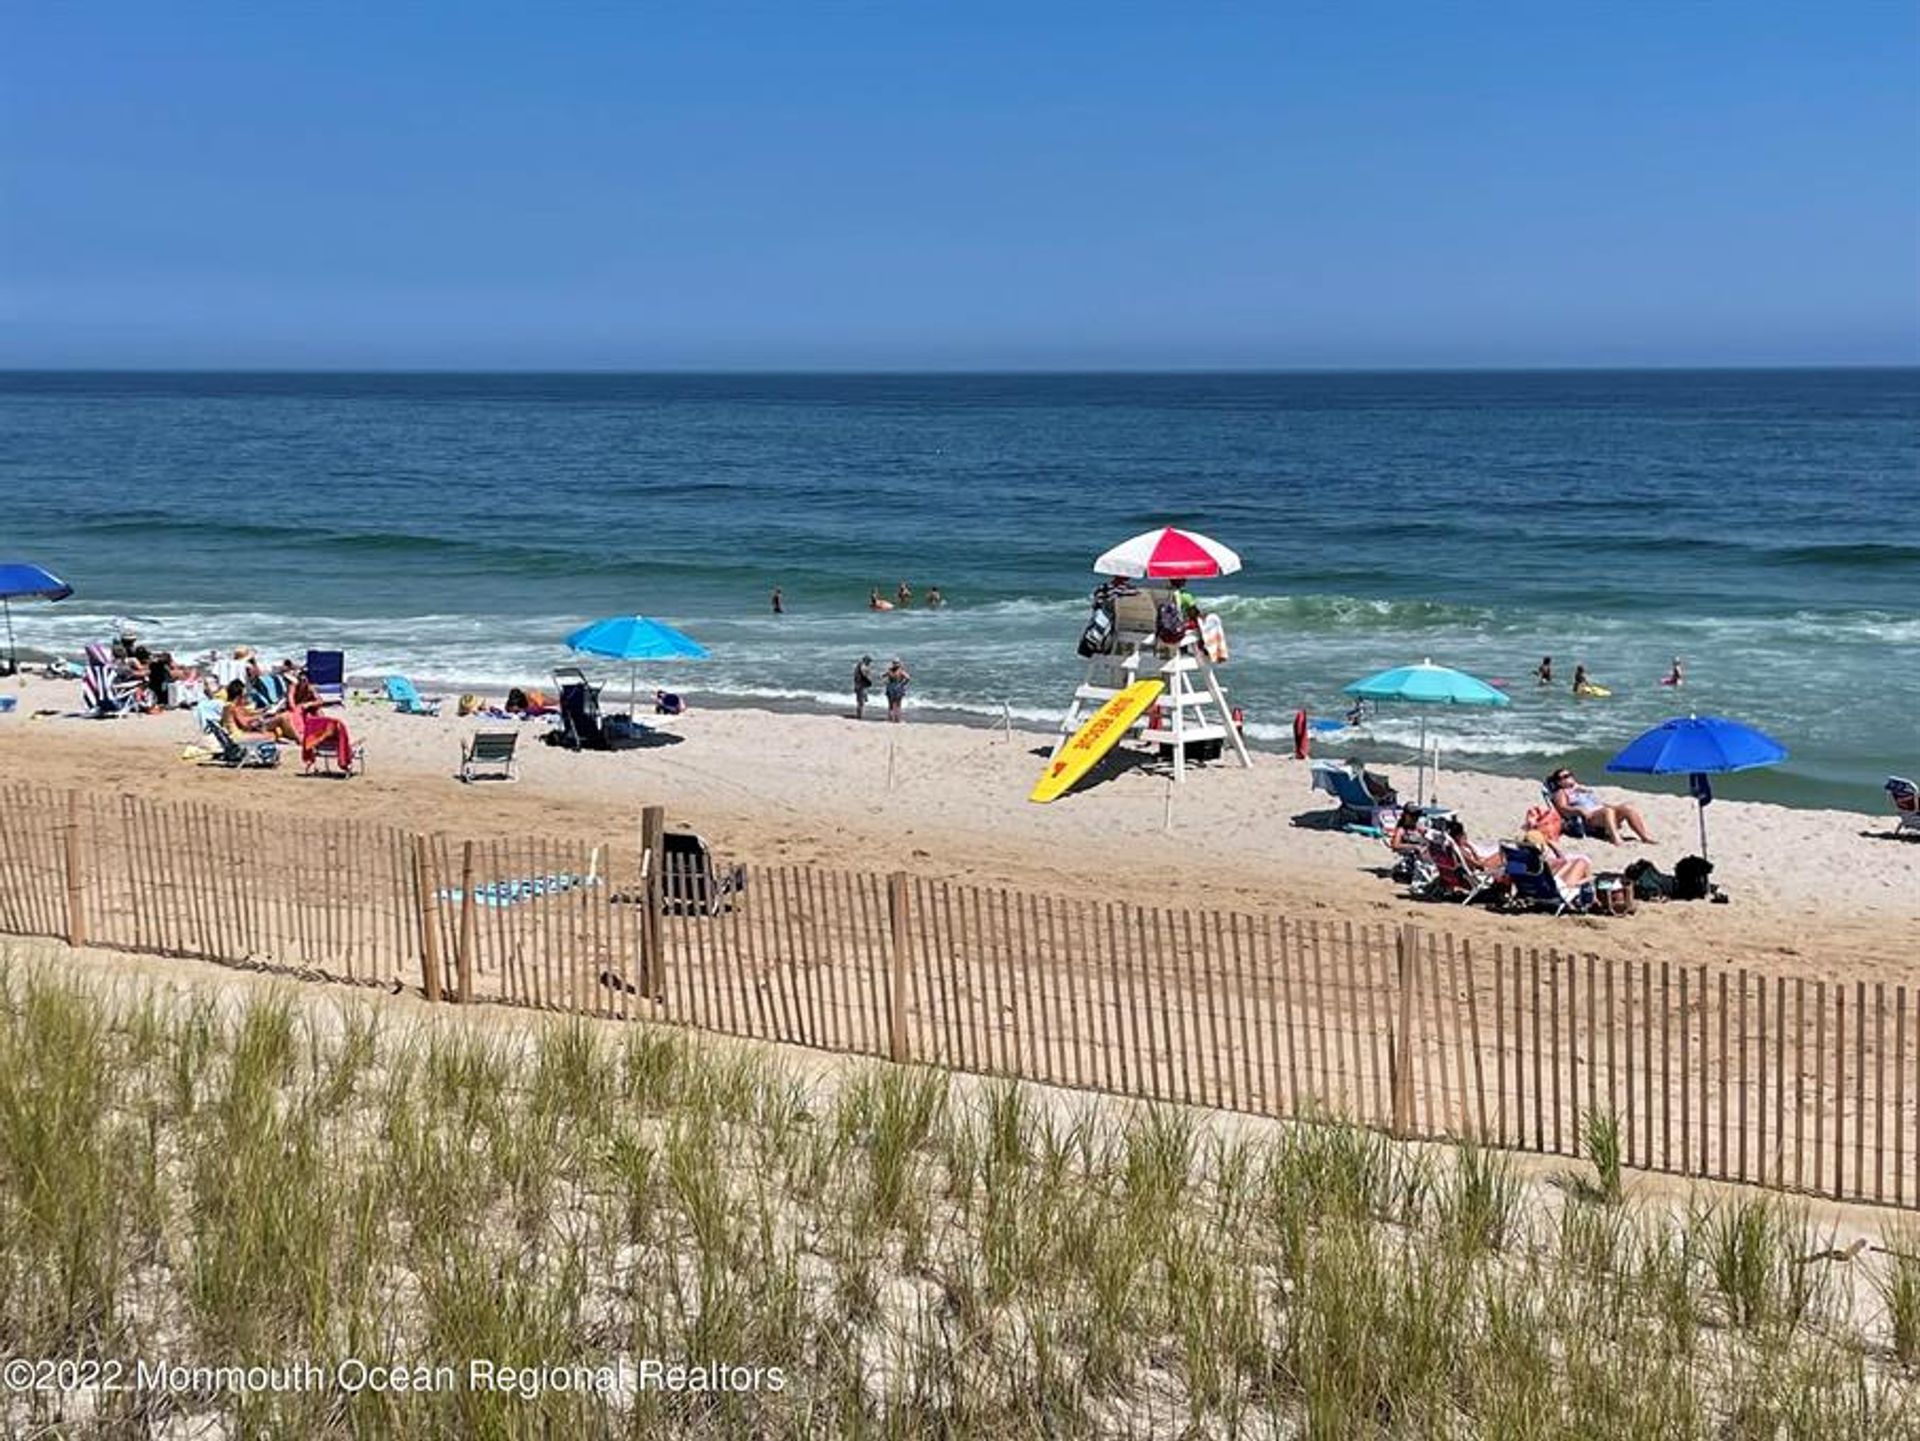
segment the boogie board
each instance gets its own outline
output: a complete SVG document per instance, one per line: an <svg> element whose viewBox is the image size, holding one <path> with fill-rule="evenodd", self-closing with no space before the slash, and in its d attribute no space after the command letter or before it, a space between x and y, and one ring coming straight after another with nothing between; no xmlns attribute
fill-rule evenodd
<svg viewBox="0 0 1920 1441"><path fill-rule="evenodd" d="M1612 692L1608 688L1589 684L1576 689L1574 693L1578 698L1606 698L1611 696Z"/></svg>
<svg viewBox="0 0 1920 1441"><path fill-rule="evenodd" d="M1227 661L1230 655L1223 626L1217 615L1208 614L1201 620L1199 632L1202 646L1210 662L1217 664Z"/></svg>
<svg viewBox="0 0 1920 1441"><path fill-rule="evenodd" d="M1159 678L1135 682L1107 701L1081 726L1054 757L1030 793L1029 801L1043 804L1055 800L1079 781L1128 731L1162 693L1165 684Z"/></svg>

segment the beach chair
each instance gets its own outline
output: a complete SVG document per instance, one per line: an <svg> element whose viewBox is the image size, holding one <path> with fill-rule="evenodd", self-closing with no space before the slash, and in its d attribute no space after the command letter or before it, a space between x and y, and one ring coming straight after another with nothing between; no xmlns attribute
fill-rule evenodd
<svg viewBox="0 0 1920 1441"><path fill-rule="evenodd" d="M394 675L385 680L385 694L399 713L422 716L438 716L442 703L442 698L422 698L409 677Z"/></svg>
<svg viewBox="0 0 1920 1441"><path fill-rule="evenodd" d="M258 678L247 686L247 695L249 702L261 711L272 712L282 707L287 699L288 690L285 680L278 674L272 671L263 671Z"/></svg>
<svg viewBox="0 0 1920 1441"><path fill-rule="evenodd" d="M1495 878L1468 861L1456 842L1443 832L1431 832L1428 838L1428 858L1433 868L1433 878L1423 891L1416 893L1425 899L1455 901L1464 905L1477 900L1495 884Z"/></svg>
<svg viewBox="0 0 1920 1441"><path fill-rule="evenodd" d="M723 873L716 867L709 847L702 837L691 832L667 832L662 839L661 897L664 914L717 916L732 909L735 897L743 893L747 885L746 869L741 865Z"/></svg>
<svg viewBox="0 0 1920 1441"><path fill-rule="evenodd" d="M1556 793L1551 785L1543 783L1541 788L1542 806L1559 816L1563 835L1575 839L1586 839L1588 834L1584 818L1577 812L1560 810L1555 801Z"/></svg>
<svg viewBox="0 0 1920 1441"><path fill-rule="evenodd" d="M345 702L344 652L336 650L310 650L306 654L305 668L309 682L322 701L337 704Z"/></svg>
<svg viewBox="0 0 1920 1441"><path fill-rule="evenodd" d="M351 742L347 748L350 759L343 763L341 739L343 725L318 718L311 718L307 721L309 742L302 747L304 773L332 775L343 778L366 773L366 747L364 742ZM311 727L322 724L327 728L318 740L311 740Z"/></svg>
<svg viewBox="0 0 1920 1441"><path fill-rule="evenodd" d="M1545 855L1535 846L1502 842L1501 848L1506 876L1514 898L1529 908L1550 910L1555 914L1584 913L1592 908L1595 894L1591 882L1575 886L1564 883L1547 862Z"/></svg>
<svg viewBox="0 0 1920 1441"><path fill-rule="evenodd" d="M498 774L491 778L514 781L515 754L519 736L517 732L477 732L463 745L459 778L465 783L484 778L481 774L482 768L497 768Z"/></svg>
<svg viewBox="0 0 1920 1441"><path fill-rule="evenodd" d="M1911 831L1920 833L1920 787L1912 780L1900 777L1889 777L1884 784L1898 817L1894 835L1899 836Z"/></svg>
<svg viewBox="0 0 1920 1441"><path fill-rule="evenodd" d="M87 662L82 678L82 695L83 715L88 718L111 718L134 713L139 685L120 680L113 663L111 653L106 646L94 642L87 647Z"/></svg>
<svg viewBox="0 0 1920 1441"><path fill-rule="evenodd" d="M613 749L599 716L598 691L582 680L565 682L560 688L560 704L562 743L572 750L606 750Z"/></svg>
<svg viewBox="0 0 1920 1441"><path fill-rule="evenodd" d="M1378 785L1371 788L1360 776L1354 775L1344 764L1328 761L1315 761L1311 763L1311 788L1332 796L1338 803L1338 823L1380 827L1382 810L1397 806L1397 798L1391 786L1386 784L1383 777L1373 776Z"/></svg>
<svg viewBox="0 0 1920 1441"><path fill-rule="evenodd" d="M270 737L248 737L243 740L235 737L220 724L217 707L211 718L202 715L202 730L214 744L213 764L235 769L246 768L273 768L279 764L279 744Z"/></svg>

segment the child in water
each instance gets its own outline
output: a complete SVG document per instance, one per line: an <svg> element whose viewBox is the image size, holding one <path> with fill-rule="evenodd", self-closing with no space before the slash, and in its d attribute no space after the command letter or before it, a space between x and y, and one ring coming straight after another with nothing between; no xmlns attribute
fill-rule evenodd
<svg viewBox="0 0 1920 1441"><path fill-rule="evenodd" d="M1677 657L1673 658L1668 676L1662 681L1663 685L1674 687L1684 686L1684 676L1681 658Z"/></svg>

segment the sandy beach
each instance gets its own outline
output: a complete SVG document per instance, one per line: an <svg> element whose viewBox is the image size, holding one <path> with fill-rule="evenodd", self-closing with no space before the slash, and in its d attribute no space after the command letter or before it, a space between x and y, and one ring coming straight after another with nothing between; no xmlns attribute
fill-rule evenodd
<svg viewBox="0 0 1920 1441"><path fill-rule="evenodd" d="M1912 979L1911 927L1920 903L1920 845L1893 840L1890 816L1719 801L1711 810L1712 857L1731 904L1644 905L1629 918L1509 916L1412 900L1385 875L1390 856L1380 842L1326 828L1327 797L1311 791L1306 764L1257 752L1251 772L1229 762L1197 769L1179 789L1132 757L1107 764L1094 781L1047 808L1026 802L1048 737L949 725L705 708L661 723L677 742L628 752L575 754L539 743L546 723L399 714L383 703L351 703L343 713L368 755L368 773L340 783L302 776L297 764L269 772L231 773L195 762L187 712L104 721L74 719L75 682L7 681L18 707L0 718L0 776L62 787L229 804L247 810L367 817L457 836L600 836L636 823L641 805L665 804L671 825L697 828L724 854L754 863L805 862L865 871L897 870L1058 893L1386 923L1410 920L1479 940L1764 969L1774 973L1902 982ZM1515 831L1538 787L1518 779L1454 771L1440 777L1440 797L1484 844ZM1634 793L1659 843L1650 846L1577 843L1604 872L1646 854L1664 869L1695 848L1695 808L1685 797ZM481 728L521 731L519 781L462 785L455 777L462 738Z"/></svg>

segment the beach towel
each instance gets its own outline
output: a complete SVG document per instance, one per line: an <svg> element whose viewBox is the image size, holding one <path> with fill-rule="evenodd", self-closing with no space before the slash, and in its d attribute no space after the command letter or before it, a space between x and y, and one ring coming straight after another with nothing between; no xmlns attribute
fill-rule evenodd
<svg viewBox="0 0 1920 1441"><path fill-rule="evenodd" d="M334 747L340 770L350 772L353 764L353 744L345 724L335 717L315 715L305 719L301 732L301 747L303 764L309 768L313 765L322 746L331 742Z"/></svg>
<svg viewBox="0 0 1920 1441"><path fill-rule="evenodd" d="M562 873L477 884L472 893L477 904L495 907L505 907L551 895L561 894L579 887L599 884L596 877ZM440 891L440 897L455 905L464 899L464 892L457 887Z"/></svg>

